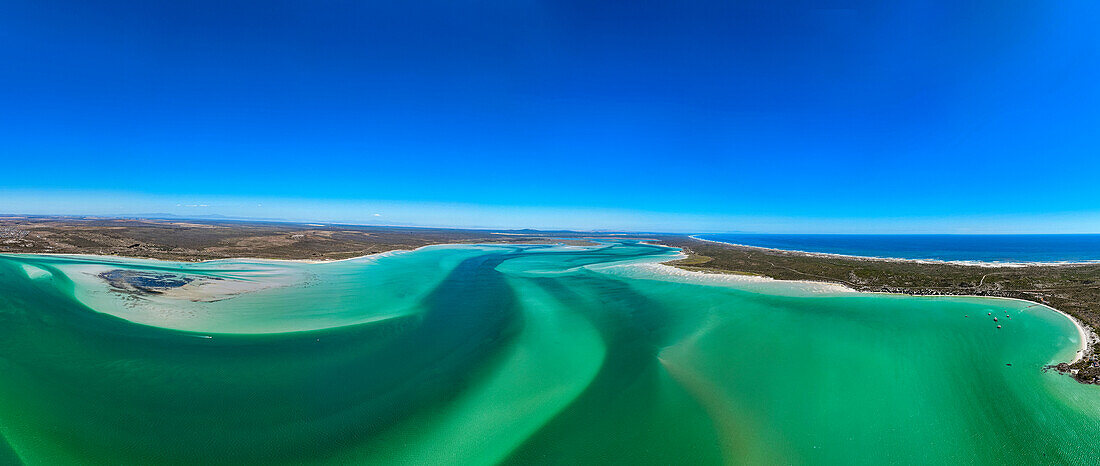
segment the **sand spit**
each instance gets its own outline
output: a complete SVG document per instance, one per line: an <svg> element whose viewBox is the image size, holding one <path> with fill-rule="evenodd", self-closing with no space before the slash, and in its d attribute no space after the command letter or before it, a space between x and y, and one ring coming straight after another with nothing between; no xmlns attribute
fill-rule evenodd
<svg viewBox="0 0 1100 466"><path fill-rule="evenodd" d="M925 264L945 264L996 268L997 267L1031 267L1100 264L1100 260L1066 261L1032 262L1000 262L957 260L916 259L853 255L772 248L712 240L701 238L695 235L689 235L690 238L700 241L718 244L782 253L792 253L815 257L836 258L890 262L903 262Z"/></svg>

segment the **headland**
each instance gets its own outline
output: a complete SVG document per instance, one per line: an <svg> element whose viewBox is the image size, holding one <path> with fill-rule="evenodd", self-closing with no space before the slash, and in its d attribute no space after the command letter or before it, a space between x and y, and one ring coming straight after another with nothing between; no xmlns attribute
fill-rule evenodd
<svg viewBox="0 0 1100 466"><path fill-rule="evenodd" d="M340 260L399 250L411 250L435 244L558 244L591 245L593 240L635 238L681 249L686 257L667 264L688 271L748 275L783 280L813 281L839 285L858 291L896 293L920 296L974 296L1022 299L1051 307L1071 317L1080 327L1087 343L1075 361L1051 366L1083 383L1100 384L1100 357L1095 329L1100 328L1100 264L1072 264L1019 266L879 259L788 251L720 243L677 234L516 230L486 230L215 220L32 216L0 216L0 253L88 254L161 259L189 262L233 258L253 258L310 261Z"/></svg>

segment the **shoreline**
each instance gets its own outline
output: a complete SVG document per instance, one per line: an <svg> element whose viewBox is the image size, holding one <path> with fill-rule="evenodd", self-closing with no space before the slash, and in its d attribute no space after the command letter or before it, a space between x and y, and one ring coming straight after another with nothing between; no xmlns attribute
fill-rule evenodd
<svg viewBox="0 0 1100 466"><path fill-rule="evenodd" d="M160 262L168 262L184 264L202 264L229 261L279 262L288 263L311 264L327 264L413 252L424 248L438 246L517 245L544 245L537 243L482 243L440 243L424 245L413 249L396 249L340 259L288 259L239 256L190 261L139 256L126 256L114 254L68 253L36 252L27 253L17 252L0 252L0 257L7 256L49 256L78 258L82 257L124 259L131 260L144 260Z"/></svg>
<svg viewBox="0 0 1100 466"><path fill-rule="evenodd" d="M668 264L687 271L708 273L738 272L758 274L779 279L809 280L838 284L860 292L884 293L918 297L925 296L946 296L1015 299L1034 305L1041 305L1070 319L1077 331L1081 344L1074 356L1066 358L1068 362L1052 364L1048 368L1069 375L1080 383L1100 385L1100 292L1100 264L1088 263L1060 264L1018 264L1014 266L992 263L969 264L899 259L895 260L786 250L728 243L686 235L663 237L662 243L676 246L691 252L692 258L677 264Z"/></svg>
<svg viewBox="0 0 1100 466"><path fill-rule="evenodd" d="M826 280L801 280L779 279L765 275L728 273L716 270L691 270L671 263L688 257L681 248L660 244L660 240L649 240L642 243L680 249L680 254L676 257L650 263L626 264L636 266L656 266L650 268L660 274L685 276L698 278L733 277L728 282L738 281L742 282L769 283L809 286L826 286L832 292L859 293L932 298L953 297L1012 300L1044 307L1069 319L1077 330L1080 342L1073 359L1061 364L1074 364L1089 356L1100 343L1100 337L1094 329L1077 318L1050 305L1021 298L965 294L929 295L910 293L860 290L841 282ZM434 246L516 245L520 243L439 243L421 246L414 249L397 249L348 258L327 260L295 259L280 259L245 257L231 257L190 262L155 258L92 254L44 253L0 253L0 256L23 256L32 255L46 256L124 259L191 264L215 263L221 261L246 261L309 264L325 264L406 253ZM948 264L944 261L928 261L904 259L889 259L787 250L736 244L699 238L689 235L691 239L718 244L813 257L841 257L847 259L898 262ZM999 265L987 263L994 267ZM1051 366L1059 365L1052 362Z"/></svg>
<svg viewBox="0 0 1100 466"><path fill-rule="evenodd" d="M722 281L726 282L757 283L775 283L819 287L832 288L832 292L851 293L862 293L862 292L842 283L820 280L799 280L779 279L764 275L750 274L742 274L729 272L694 270L689 270L670 263L689 257L681 252L679 256L665 261L658 262L631 264L624 264L620 266L651 266L660 273L675 276L693 276L697 275L711 278L724 277Z"/></svg>
<svg viewBox="0 0 1100 466"><path fill-rule="evenodd" d="M381 252L341 259L319 260L307 259L285 259L250 257L230 257L192 261L135 256L126 256L111 254L67 253L24 253L0 252L0 257L7 256L50 256L79 258L83 257L154 261L159 262L170 262L184 264L203 264L224 261L241 261L274 262L317 264L333 263L375 257L386 254L410 252L414 250L400 249Z"/></svg>
<svg viewBox="0 0 1100 466"><path fill-rule="evenodd" d="M1087 357L1095 345L1100 345L1100 336L1092 328L1075 317L1050 305L1020 298L996 296L968 295L925 295L906 293L858 290L843 283L827 281L803 280L788 280L759 275L741 275L716 271L692 270L669 264L670 260L655 264L660 266L670 275L693 275L717 277L726 276L743 277L739 280L726 280L731 283L736 281L764 283L783 283L807 285L825 285L842 288L844 292L853 293L900 296L919 298L972 298L1010 300L1027 303L1031 306L1046 308L1069 319L1076 329L1079 337L1079 344L1072 360L1063 362L1051 361L1052 366L1062 363L1069 364L1077 363ZM675 272L665 269L665 267L676 270Z"/></svg>
<svg viewBox="0 0 1100 466"><path fill-rule="evenodd" d="M1076 261L1017 262L997 262L970 260L913 259L909 258L882 257L808 251L789 249L783 249L727 242L701 238L696 235L687 235L689 238L700 241L738 247L749 248L782 253L791 253L814 257L835 258L889 262L898 262L922 264L937 264L994 268L1006 267L1019 268L1028 267L1049 267L1095 265L1100 264L1100 259L1095 259Z"/></svg>

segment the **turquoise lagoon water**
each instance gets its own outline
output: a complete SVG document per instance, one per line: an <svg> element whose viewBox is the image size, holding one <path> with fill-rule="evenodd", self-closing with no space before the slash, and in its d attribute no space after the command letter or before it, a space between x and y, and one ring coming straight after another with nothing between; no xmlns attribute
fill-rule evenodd
<svg viewBox="0 0 1100 466"><path fill-rule="evenodd" d="M532 463L718 464L1047 463L1092 464L1100 454L1100 389L1040 368L1072 358L1081 340L1071 321L1050 309L1019 301L972 298L931 298L855 293L830 285L691 274L655 264L678 254L670 248L625 242L592 247L540 246L442 246L331 263L237 260L194 264L87 256L2 255L0 270L0 459L35 464L209 463L527 464ZM185 286L148 287L151 277L173 277ZM132 276L129 287L102 278Z"/></svg>

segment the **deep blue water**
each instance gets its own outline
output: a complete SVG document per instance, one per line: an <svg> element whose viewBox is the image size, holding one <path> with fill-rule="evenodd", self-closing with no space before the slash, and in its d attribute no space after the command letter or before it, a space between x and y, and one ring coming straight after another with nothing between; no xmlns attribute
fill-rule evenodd
<svg viewBox="0 0 1100 466"><path fill-rule="evenodd" d="M955 261L1010 262L1071 262L1100 260L1100 234L1076 235L833 235L811 234L707 234L696 236L708 240L779 249L860 256Z"/></svg>

